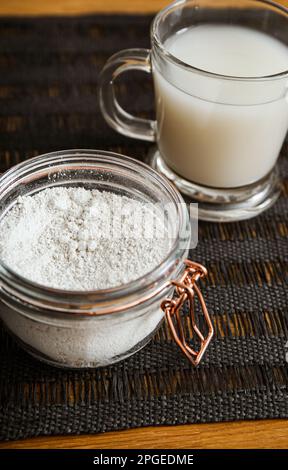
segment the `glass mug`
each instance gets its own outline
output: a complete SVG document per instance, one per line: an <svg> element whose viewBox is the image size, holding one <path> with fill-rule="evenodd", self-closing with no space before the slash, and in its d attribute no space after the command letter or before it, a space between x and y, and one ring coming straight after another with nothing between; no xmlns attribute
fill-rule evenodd
<svg viewBox="0 0 288 470"><path fill-rule="evenodd" d="M121 51L110 58L101 73L99 94L100 106L104 117L110 126L120 133L133 138L157 142L157 147L150 152L150 162L153 167L173 181L180 191L198 204L199 219L214 221L228 221L245 219L255 216L272 205L276 200L280 191L279 179L276 162L288 129L288 68L273 75L253 77L222 75L199 69L185 63L169 52L165 44L170 37L190 26L202 24L225 24L248 27L276 38L287 46L288 9L271 1L247 0L240 1L224 0L190 0L175 2L158 13L151 26L151 51L146 49L130 49ZM134 117L121 108L115 96L114 81L119 75L132 69L137 69L152 73L155 91L156 121Z"/></svg>

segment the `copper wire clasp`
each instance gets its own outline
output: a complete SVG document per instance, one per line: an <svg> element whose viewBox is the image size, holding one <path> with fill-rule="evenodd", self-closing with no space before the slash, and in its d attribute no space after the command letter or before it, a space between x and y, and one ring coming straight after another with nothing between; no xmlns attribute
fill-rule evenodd
<svg viewBox="0 0 288 470"><path fill-rule="evenodd" d="M166 299L161 303L161 307L165 314L174 339L182 351L193 365L198 365L211 340L214 333L213 327L204 299L202 294L197 284L198 279L207 276L207 272L206 268L199 264L185 259L186 268L182 277L178 280L171 281L171 284L175 286L175 290L176 296L172 299ZM192 330L192 338L196 334L200 342L198 351L194 350L186 341L180 310L187 300L189 304L189 314ZM195 293L199 300L208 330L206 337L201 332L196 323L194 307Z"/></svg>

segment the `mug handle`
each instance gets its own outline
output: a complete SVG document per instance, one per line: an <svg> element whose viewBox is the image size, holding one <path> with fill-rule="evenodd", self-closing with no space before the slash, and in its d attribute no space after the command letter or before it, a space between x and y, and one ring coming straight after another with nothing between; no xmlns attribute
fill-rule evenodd
<svg viewBox="0 0 288 470"><path fill-rule="evenodd" d="M128 113L120 106L115 95L114 80L121 74L130 70L140 70L151 74L150 49L127 49L119 52L110 57L103 69L100 75L99 100L100 106L103 116L108 124L114 129L120 133L126 136L147 141L155 141L155 130L156 128L155 121L147 119L139 118Z"/></svg>

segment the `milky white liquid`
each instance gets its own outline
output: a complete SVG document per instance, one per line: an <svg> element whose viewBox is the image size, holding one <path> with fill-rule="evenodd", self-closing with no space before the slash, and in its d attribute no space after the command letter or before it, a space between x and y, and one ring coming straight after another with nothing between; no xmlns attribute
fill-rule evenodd
<svg viewBox="0 0 288 470"><path fill-rule="evenodd" d="M258 82L235 81L207 76L170 64L166 72L160 71L154 59L153 70L156 98L158 144L160 152L168 165L177 173L190 181L209 186L222 188L237 187L252 183L264 177L273 167L278 156L288 128L288 78ZM218 74L239 77L258 77L277 74L288 69L288 48L281 42L263 33L243 27L211 24L191 27L172 36L165 42L165 47L169 52L182 61L197 68Z"/></svg>

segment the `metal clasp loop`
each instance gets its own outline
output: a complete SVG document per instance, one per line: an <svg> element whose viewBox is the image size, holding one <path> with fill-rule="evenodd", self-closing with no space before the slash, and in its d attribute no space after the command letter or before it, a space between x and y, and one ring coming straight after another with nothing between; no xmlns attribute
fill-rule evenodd
<svg viewBox="0 0 288 470"><path fill-rule="evenodd" d="M202 294L197 284L198 279L207 276L207 271L205 267L189 260L185 260L186 268L182 277L178 280L171 281L171 284L175 286L175 296L171 299L165 299L161 304L161 308L165 313L173 338L185 355L194 366L197 366L201 360L213 336L214 332L212 323ZM192 331L192 335L196 334L200 342L200 345L197 351L188 344L185 337L181 314L181 309L187 300L189 304L189 313ZM206 336L201 332L196 322L194 306L195 300L195 295L198 297L208 330Z"/></svg>

